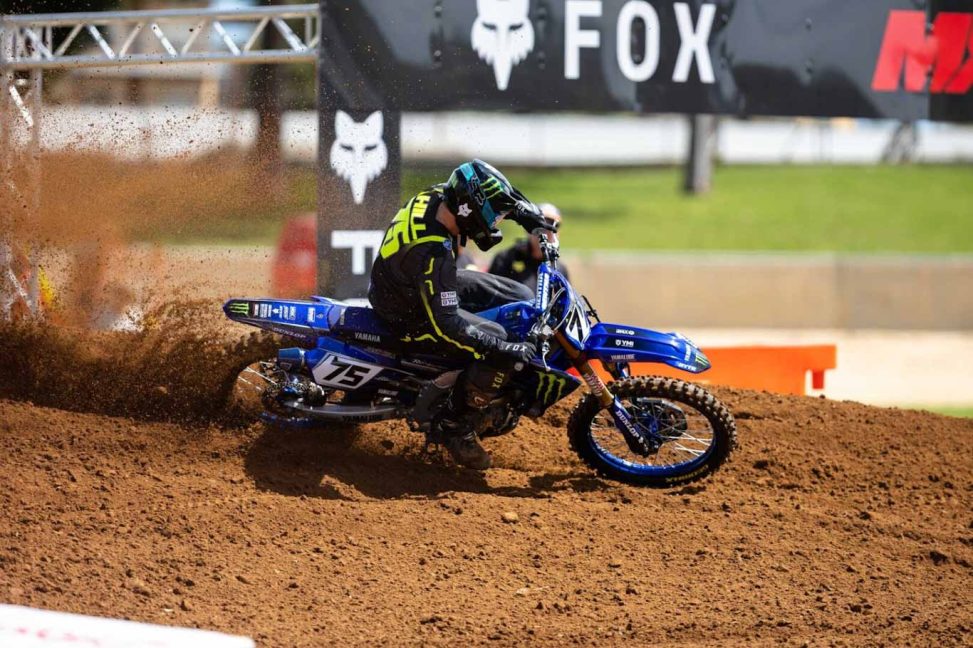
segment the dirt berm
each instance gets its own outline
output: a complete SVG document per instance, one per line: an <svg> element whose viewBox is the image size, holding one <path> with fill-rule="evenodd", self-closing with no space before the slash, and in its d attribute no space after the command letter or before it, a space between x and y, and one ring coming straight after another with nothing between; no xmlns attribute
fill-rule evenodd
<svg viewBox="0 0 973 648"><path fill-rule="evenodd" d="M675 491L641 490L596 479L568 451L563 426L570 403L490 444L499 467L482 476L421 455L417 438L388 423L324 433L153 423L45 408L20 401L0 400L0 602L218 630L253 636L260 646L433 643L722 645L971 645L973 627L973 421L824 400L719 390L737 415L741 444L730 465L700 485Z"/></svg>

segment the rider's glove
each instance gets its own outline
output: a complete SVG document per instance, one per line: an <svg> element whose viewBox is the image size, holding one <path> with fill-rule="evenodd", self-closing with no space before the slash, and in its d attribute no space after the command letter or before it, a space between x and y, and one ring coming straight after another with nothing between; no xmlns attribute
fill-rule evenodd
<svg viewBox="0 0 973 648"><path fill-rule="evenodd" d="M539 228L551 231L556 231L556 226L547 220L537 206L526 200L518 202L516 207L508 218L519 224L529 233Z"/></svg>
<svg viewBox="0 0 973 648"><path fill-rule="evenodd" d="M496 348L497 352L510 356L523 363L528 363L535 357L537 349L533 343L529 342L509 342L498 340Z"/></svg>

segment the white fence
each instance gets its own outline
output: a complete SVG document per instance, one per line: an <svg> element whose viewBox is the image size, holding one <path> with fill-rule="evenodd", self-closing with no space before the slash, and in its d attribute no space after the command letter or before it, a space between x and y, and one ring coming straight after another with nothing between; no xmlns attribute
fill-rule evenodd
<svg viewBox="0 0 973 648"><path fill-rule="evenodd" d="M688 138L686 118L665 116L541 114L521 115L490 113L406 113L402 120L402 145L405 161L448 161L479 156L499 164L558 166L676 164L684 160ZM128 159L199 156L222 149L251 146L256 139L257 119L255 112L169 107L45 106L41 145L47 151L69 150L100 151ZM720 124L717 148L719 158L726 163L869 164L879 161L896 127L896 123L862 120L724 120ZM920 123L915 161L932 163L973 162L973 127L930 123ZM285 113L282 124L282 143L285 159L313 164L317 153L317 114L309 111Z"/></svg>

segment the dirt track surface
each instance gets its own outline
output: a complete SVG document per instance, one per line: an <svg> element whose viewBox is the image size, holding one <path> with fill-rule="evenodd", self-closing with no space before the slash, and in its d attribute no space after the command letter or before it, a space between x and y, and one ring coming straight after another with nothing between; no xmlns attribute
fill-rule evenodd
<svg viewBox="0 0 973 648"><path fill-rule="evenodd" d="M971 645L973 628L973 452L973 421L830 401L720 390L737 415L741 445L730 464L702 485L675 491L640 490L596 479L569 454L563 428L567 406L490 444L499 465L484 477L420 455L418 439L394 424L328 433L180 426L69 412L0 399L0 602L220 630L254 637L260 646L401 643L769 645Z"/></svg>

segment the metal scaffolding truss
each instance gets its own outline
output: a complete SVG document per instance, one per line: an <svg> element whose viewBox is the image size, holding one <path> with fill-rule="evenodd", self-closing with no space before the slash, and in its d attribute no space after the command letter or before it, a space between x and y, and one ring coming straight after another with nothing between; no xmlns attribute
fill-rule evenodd
<svg viewBox="0 0 973 648"><path fill-rule="evenodd" d="M319 7L313 4L221 10L217 9L170 9L166 10L24 15L0 17L0 68L23 70L155 64L170 62L215 62L238 63L281 62L314 62L320 39ZM267 46L263 37L268 32L276 32L280 46ZM119 37L112 44L109 32Z"/></svg>
<svg viewBox="0 0 973 648"><path fill-rule="evenodd" d="M23 302L34 315L40 315L37 258L30 259L34 269L25 284L11 269L15 253L9 236L16 213L28 220L40 209L40 135L42 111L43 74L44 70L95 67L114 67L174 63L224 63L231 64L316 62L321 35L320 12L316 3L237 9L173 9L138 11L19 15L0 15L0 319L8 318L15 302Z"/></svg>
<svg viewBox="0 0 973 648"><path fill-rule="evenodd" d="M19 217L28 218L38 211L40 204L40 165L39 160L42 74L40 70L17 73L0 68L0 174L0 320L8 319L16 304L22 303L31 314L39 315L40 292L39 287L39 272L35 254L30 254L29 263L33 268L25 280L19 273L14 271L16 255L8 236L11 230L12 220Z"/></svg>

